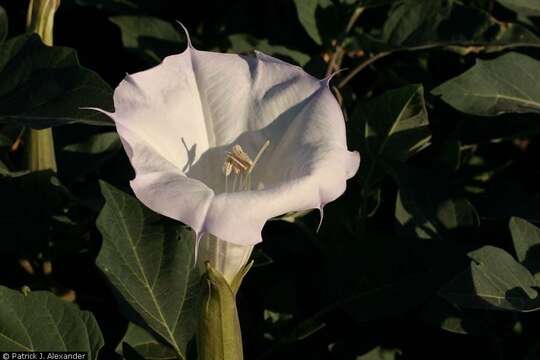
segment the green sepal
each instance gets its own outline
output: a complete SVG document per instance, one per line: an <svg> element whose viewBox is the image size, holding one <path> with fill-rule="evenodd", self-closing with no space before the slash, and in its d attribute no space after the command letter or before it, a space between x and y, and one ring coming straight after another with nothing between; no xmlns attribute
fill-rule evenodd
<svg viewBox="0 0 540 360"><path fill-rule="evenodd" d="M206 266L207 271L204 280L208 286L204 301L202 305L198 336L198 348L199 360L243 360L242 340L239 320L236 305L236 294L241 284L244 277L252 266L253 260L242 268L230 284L226 280L220 272L216 271L207 261Z"/></svg>

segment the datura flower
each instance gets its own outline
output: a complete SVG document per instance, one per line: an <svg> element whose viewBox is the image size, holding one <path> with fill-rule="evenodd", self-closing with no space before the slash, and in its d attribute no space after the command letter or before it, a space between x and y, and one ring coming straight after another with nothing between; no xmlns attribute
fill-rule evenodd
<svg viewBox="0 0 540 360"><path fill-rule="evenodd" d="M261 230L268 219L293 211L323 209L324 205L336 199L345 191L346 181L355 174L359 166L359 153L347 151L344 118L339 105L329 88L329 79L318 80L300 68L259 52L252 56L201 51L194 48L188 38L186 51L165 58L162 63L148 70L127 76L114 91L115 113L107 113L114 121L125 150L136 173L130 184L137 198L154 211L189 225L197 235L200 261L207 260L230 281L247 261L253 246L261 241Z"/></svg>

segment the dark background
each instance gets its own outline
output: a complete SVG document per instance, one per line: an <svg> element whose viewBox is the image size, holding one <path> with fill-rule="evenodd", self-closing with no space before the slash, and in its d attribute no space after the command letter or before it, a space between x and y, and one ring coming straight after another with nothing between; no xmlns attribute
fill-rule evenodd
<svg viewBox="0 0 540 360"><path fill-rule="evenodd" d="M485 245L494 245L513 253L508 224L510 216L521 216L533 222L540 220L538 135L540 126L538 115L508 115L486 118L460 113L428 93L431 89L471 67L477 58L494 59L502 53L463 54L440 47L427 50L398 52L370 65L340 91L348 121L350 149L361 150L354 111L360 103L406 84L423 84L432 135L431 145L409 159L397 178L386 173L368 192L360 175L350 181L346 195L328 206L321 231L317 234L318 213L310 213L297 222L270 221L263 230L264 242L254 251L255 267L248 275L239 294L238 303L243 331L246 360L295 359L531 359L540 358L540 323L539 314L495 310L490 306L469 308L447 302L438 290L468 268L470 261L466 253ZM58 201L69 202L69 215L78 225L70 227L50 223L53 210L46 205L36 209L36 201L53 206L58 194L50 202L35 185L33 195L21 184L0 183L3 206L11 205L1 218L9 229L1 242L8 243L15 237L22 240L1 250L0 284L15 288L28 284L34 289L49 289L61 296L75 292L77 304L95 314L107 343L102 358L116 358L115 349L128 324L117 309L115 297L94 263L102 241L93 223L103 203L96 182L101 178L127 191L132 171L122 150L79 158L63 153L63 147L106 130L80 125L54 128L59 166L58 178L72 195ZM156 58L148 55L148 50L159 57L183 51L186 42L179 26L179 42L149 37L140 39L139 48L125 48L120 28L108 18L119 15L156 17L173 24L178 19L189 29L195 47L203 50L230 51L236 48L228 36L241 33L304 53L311 59L303 67L314 76L324 77L331 56L355 5L355 1L334 1L336 7L318 13L323 42L320 46L303 30L293 0L183 1L175 0L87 1L63 0L55 19L54 45L75 48L83 66L95 71L114 88L125 75L157 64ZM458 198L470 201L479 222L441 232L440 238L427 240L416 237L397 225L394 214L398 189L405 179L414 184L412 189L426 198ZM353 27L376 35L387 19L392 5L369 8ZM10 37L24 32L27 1L0 1L8 14ZM465 6L488 12L500 21L520 21L517 15L494 1L462 1ZM53 265L53 273L29 275L19 261L27 258L38 269L47 258ZM22 228L6 215L18 211L34 217ZM349 51L340 68L354 68L362 59ZM454 33L478 21L462 17L463 23L452 23ZM532 47L517 50L537 58L540 53ZM537 20L531 19L525 26L538 33ZM353 50L377 53L367 46ZM336 83L348 73L337 74ZM286 54L275 55L293 62ZM480 167L472 159L481 159ZM459 160L455 161L456 146Z"/></svg>

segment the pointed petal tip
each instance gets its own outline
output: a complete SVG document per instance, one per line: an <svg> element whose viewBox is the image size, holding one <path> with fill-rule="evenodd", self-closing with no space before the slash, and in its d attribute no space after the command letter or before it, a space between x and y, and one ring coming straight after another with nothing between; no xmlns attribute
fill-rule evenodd
<svg viewBox="0 0 540 360"><path fill-rule="evenodd" d="M323 222L324 214L324 205L326 204L321 203L321 204L318 209L320 214L320 218L318 226L316 230L316 233L319 233L320 230Z"/></svg>
<svg viewBox="0 0 540 360"><path fill-rule="evenodd" d="M99 108L93 107L79 107L80 110L91 110L99 112L106 115L110 117L113 117L111 116L115 114L107 111Z"/></svg>
<svg viewBox="0 0 540 360"><path fill-rule="evenodd" d="M175 21L182 27L182 28L185 34L187 43L187 49L194 49L194 47L193 47L189 33L189 32L184 24L178 20Z"/></svg>
<svg viewBox="0 0 540 360"><path fill-rule="evenodd" d="M330 83L334 76L338 74L347 70L349 69L347 68L341 68L343 69L339 69L320 80L322 82L327 86L329 87L330 85Z"/></svg>

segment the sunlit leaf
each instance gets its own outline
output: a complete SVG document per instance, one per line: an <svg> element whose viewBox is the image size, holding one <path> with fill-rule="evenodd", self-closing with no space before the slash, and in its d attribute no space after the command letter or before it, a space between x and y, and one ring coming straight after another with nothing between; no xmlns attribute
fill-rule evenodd
<svg viewBox="0 0 540 360"><path fill-rule="evenodd" d="M518 311L531 311L540 308L540 300L536 288L536 281L530 272L522 265L512 258L512 256L502 249L491 246L485 246L468 254L471 259L471 267L441 289L440 294L449 301L457 305L468 308L482 308Z"/></svg>
<svg viewBox="0 0 540 360"><path fill-rule="evenodd" d="M525 220L514 216L510 221L509 226L514 246L518 260L534 275L538 283L540 284L540 228L539 228Z"/></svg>
<svg viewBox="0 0 540 360"><path fill-rule="evenodd" d="M23 351L27 352L40 351L71 351L88 352L88 359L97 359L99 351L104 344L102 335L94 316L89 312L79 310L77 306L61 299L49 292L39 291L26 294L0 286L0 350L5 351Z"/></svg>
<svg viewBox="0 0 540 360"><path fill-rule="evenodd" d="M103 237L103 245L96 260L98 265L121 296L144 321L144 325L150 328L162 337L174 350L177 356L185 359L187 344L193 336L198 319L199 289L199 275L194 263L194 240L191 236L191 231L176 223L170 222L164 223L162 218L145 207L134 198L101 181L101 190L106 202L97 220L97 225ZM129 318L130 311L124 311Z"/></svg>
<svg viewBox="0 0 540 360"><path fill-rule="evenodd" d="M540 84L537 80L537 75L540 71L540 61L519 53L509 53L492 60L478 60L475 66L462 74L444 83L431 92L435 95L440 95L442 99L453 107L465 113L484 116L493 116L505 113L540 113Z"/></svg>
<svg viewBox="0 0 540 360"><path fill-rule="evenodd" d="M172 348L160 342L148 331L133 323L129 323L126 333L118 346L117 351L122 354L127 358L134 357L134 356L127 355L135 353L144 359L163 360L176 359L177 356Z"/></svg>
<svg viewBox="0 0 540 360"><path fill-rule="evenodd" d="M329 0L294 0L299 20L308 34L317 44L322 45L322 38L317 25L317 9L320 7L324 8L332 4Z"/></svg>
<svg viewBox="0 0 540 360"><path fill-rule="evenodd" d="M356 357L356 360L399 360L402 356L402 351L398 349L389 349L378 346L366 353L362 355Z"/></svg>

